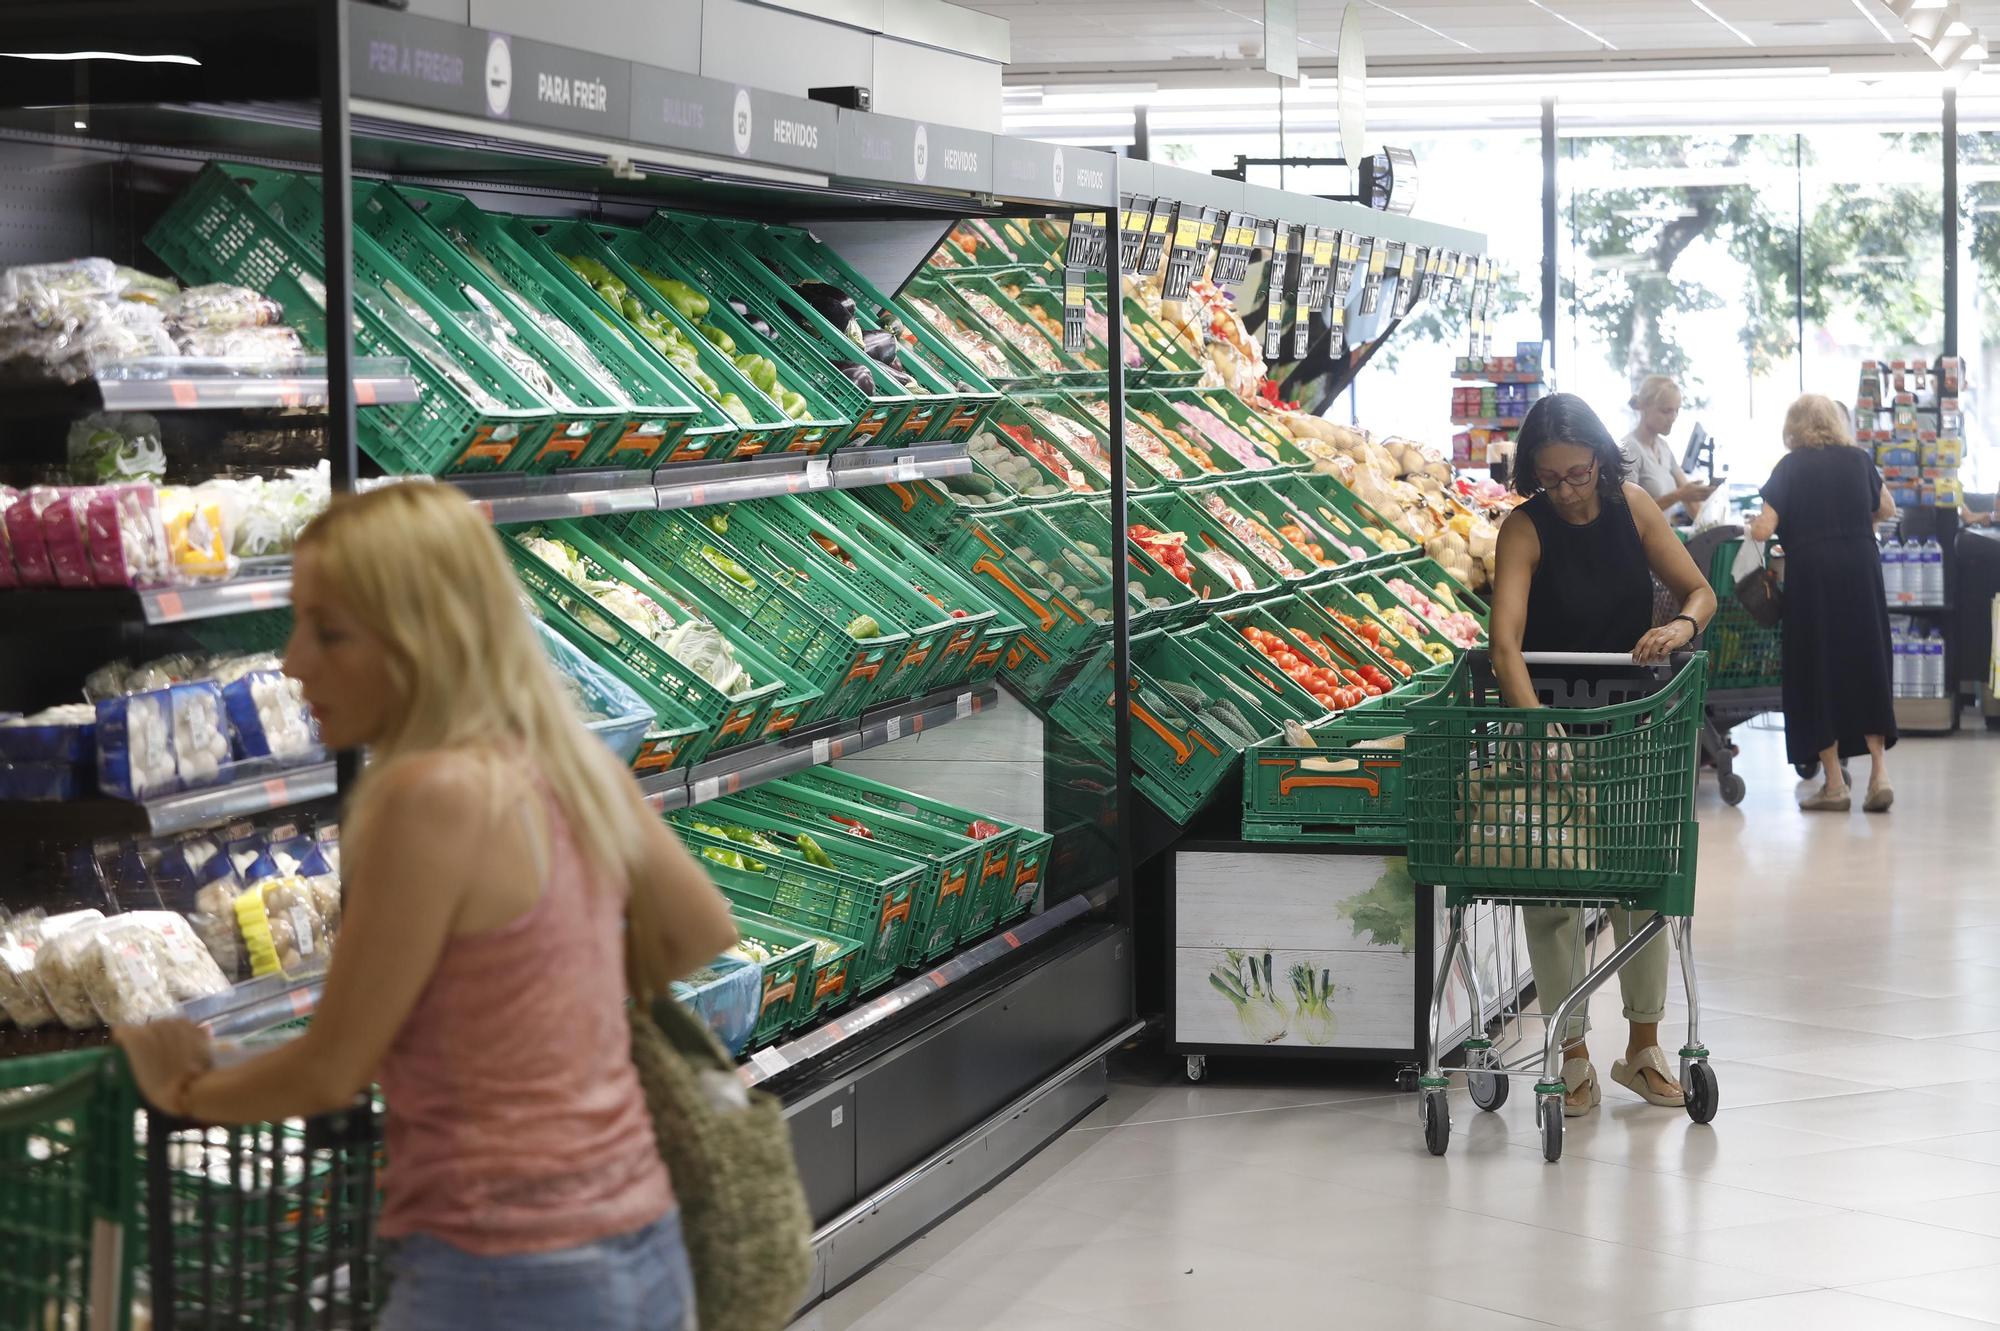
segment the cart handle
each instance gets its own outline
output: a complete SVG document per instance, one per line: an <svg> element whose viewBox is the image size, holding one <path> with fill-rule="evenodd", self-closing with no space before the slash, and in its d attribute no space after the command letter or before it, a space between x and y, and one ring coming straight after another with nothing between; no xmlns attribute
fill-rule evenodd
<svg viewBox="0 0 2000 1331"><path fill-rule="evenodd" d="M1629 653L1605 652L1526 652L1522 654L1523 663L1531 665L1580 666L1600 666L1609 667L1642 665ZM1668 663L1677 666L1683 665L1693 658L1691 653L1677 652L1670 656Z"/></svg>

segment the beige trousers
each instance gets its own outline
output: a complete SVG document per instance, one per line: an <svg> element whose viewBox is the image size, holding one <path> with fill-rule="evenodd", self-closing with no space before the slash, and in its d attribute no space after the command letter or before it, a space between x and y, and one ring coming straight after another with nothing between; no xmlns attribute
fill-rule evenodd
<svg viewBox="0 0 2000 1331"><path fill-rule="evenodd" d="M1548 1015L1583 981L1588 962L1583 909L1575 907L1524 906L1523 910L1529 955L1533 970L1539 1010ZM1639 1023L1658 1023L1664 1015L1671 936L1663 932L1618 971L1626 1020ZM1614 906L1609 912L1616 942L1621 946L1647 917ZM1585 1011L1573 1015L1562 1040L1566 1046L1582 1039L1589 1025Z"/></svg>

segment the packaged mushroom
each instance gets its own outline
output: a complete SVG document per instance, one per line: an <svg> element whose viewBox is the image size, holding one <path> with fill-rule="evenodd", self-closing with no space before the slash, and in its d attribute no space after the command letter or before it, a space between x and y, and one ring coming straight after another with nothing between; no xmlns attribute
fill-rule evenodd
<svg viewBox="0 0 2000 1331"><path fill-rule="evenodd" d="M97 1014L106 1025L130 1024L170 1015L184 1002L226 991L228 982L185 918L171 911L147 911L114 916L95 929L78 948L74 974Z"/></svg>
<svg viewBox="0 0 2000 1331"><path fill-rule="evenodd" d="M49 1002L37 975L37 959L44 944L76 927L101 921L105 918L98 910L83 910L46 917L37 909L0 922L0 1010L21 1029L33 1029L57 1020L58 1014Z"/></svg>
<svg viewBox="0 0 2000 1331"><path fill-rule="evenodd" d="M80 920L57 936L45 936L36 956L34 976L55 1016L64 1026L74 1030L90 1030L101 1024L84 982L84 955L95 935L107 922L99 912L87 912L97 918Z"/></svg>

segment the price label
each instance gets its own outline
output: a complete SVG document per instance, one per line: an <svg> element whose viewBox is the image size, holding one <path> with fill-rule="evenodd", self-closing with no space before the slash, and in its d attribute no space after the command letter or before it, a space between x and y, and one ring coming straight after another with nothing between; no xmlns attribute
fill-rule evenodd
<svg viewBox="0 0 2000 1331"><path fill-rule="evenodd" d="M1066 273L1064 288L1063 332L1062 345L1066 352L1081 353L1087 345L1087 300L1083 268L1070 268Z"/></svg>
<svg viewBox="0 0 2000 1331"><path fill-rule="evenodd" d="M831 485L830 460L825 458L811 458L806 461L805 480L806 487L811 490L825 489Z"/></svg>
<svg viewBox="0 0 2000 1331"><path fill-rule="evenodd" d="M956 718L962 720L972 715L974 709L973 702L973 695L969 692L958 695L955 706Z"/></svg>
<svg viewBox="0 0 2000 1331"><path fill-rule="evenodd" d="M750 1063L767 1079L775 1076L787 1070L791 1064L787 1056L774 1047L766 1047L755 1052L751 1057Z"/></svg>
<svg viewBox="0 0 2000 1331"><path fill-rule="evenodd" d="M907 482L919 479L921 472L918 462L913 456L903 455L894 460L894 479L899 482Z"/></svg>
<svg viewBox="0 0 2000 1331"><path fill-rule="evenodd" d="M887 720L885 727L887 741L892 742L899 740L903 733L901 717L892 717Z"/></svg>
<svg viewBox="0 0 2000 1331"><path fill-rule="evenodd" d="M1373 245L1369 260L1369 274L1376 276L1380 276L1386 273L1388 258L1387 246L1379 245Z"/></svg>
<svg viewBox="0 0 2000 1331"><path fill-rule="evenodd" d="M832 744L830 739L823 738L812 741L812 761L814 765L821 765L830 761L832 756Z"/></svg>
<svg viewBox="0 0 2000 1331"><path fill-rule="evenodd" d="M697 804L708 802L718 798L721 792L721 779L712 777L698 780L692 786L690 803Z"/></svg>

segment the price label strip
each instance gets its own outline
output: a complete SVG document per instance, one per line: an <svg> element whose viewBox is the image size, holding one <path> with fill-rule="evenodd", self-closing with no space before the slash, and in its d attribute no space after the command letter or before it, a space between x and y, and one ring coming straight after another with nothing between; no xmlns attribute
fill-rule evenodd
<svg viewBox="0 0 2000 1331"><path fill-rule="evenodd" d="M1296 227L1277 218L1273 223L1263 331L1264 353L1267 361L1276 361L1283 355L1290 318L1291 299L1296 293L1293 259Z"/></svg>
<svg viewBox="0 0 2000 1331"><path fill-rule="evenodd" d="M1383 281L1392 261L1399 267L1401 259L1401 243L1375 240L1371 238L1364 251L1366 263L1362 302L1362 314L1373 315L1379 310Z"/></svg>
<svg viewBox="0 0 2000 1331"><path fill-rule="evenodd" d="M1069 353L1083 353L1087 344L1087 307L1085 278L1086 268L1072 267L1065 271L1062 348Z"/></svg>
<svg viewBox="0 0 2000 1331"><path fill-rule="evenodd" d="M1322 308L1324 300L1324 282L1321 276L1321 229L1314 224L1294 228L1294 295L1292 301L1292 359L1303 359L1308 352L1313 314Z"/></svg>
<svg viewBox="0 0 2000 1331"><path fill-rule="evenodd" d="M1195 263L1194 279L1199 280L1210 276L1223 230L1223 211L1213 206L1203 206L1199 222L1198 252Z"/></svg>
<svg viewBox="0 0 2000 1331"><path fill-rule="evenodd" d="M1148 231L1150 214L1159 201L1129 194L1121 195L1119 238L1122 270L1128 273L1134 272L1138 269Z"/></svg>
<svg viewBox="0 0 2000 1331"><path fill-rule="evenodd" d="M1251 251L1256 241L1255 221L1249 215L1232 210L1228 212L1222 230L1222 237L1213 266L1213 280L1220 284L1238 285L1247 278Z"/></svg>

